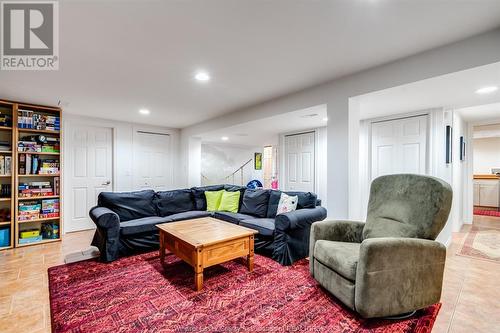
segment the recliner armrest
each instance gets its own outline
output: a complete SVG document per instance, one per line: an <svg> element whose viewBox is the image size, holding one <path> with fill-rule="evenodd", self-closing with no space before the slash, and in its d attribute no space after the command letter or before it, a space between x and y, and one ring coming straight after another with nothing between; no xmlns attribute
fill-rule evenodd
<svg viewBox="0 0 500 333"><path fill-rule="evenodd" d="M103 207L96 206L90 209L89 214L91 218L98 227L105 229L109 229L115 227L119 227L120 221L118 214L107 208Z"/></svg>
<svg viewBox="0 0 500 333"><path fill-rule="evenodd" d="M319 207L301 209L286 213L282 214L276 215L275 222L275 228L278 230L285 231L289 229L298 229L303 228L307 225L311 225L313 222L320 221L326 218L327 213L325 208L318 206Z"/></svg>
<svg viewBox="0 0 500 333"><path fill-rule="evenodd" d="M370 238L363 241L360 247L360 255L356 275L355 303L356 309L362 316L367 318L400 314L429 306L439 301L440 297L446 256L446 247L442 244L432 240L409 238Z"/></svg>
<svg viewBox="0 0 500 333"><path fill-rule="evenodd" d="M327 220L328 221L314 222L311 227L309 247L310 267L310 272L314 277L314 260L313 256L315 244L317 240L324 240L357 243L361 243L362 239L362 233L365 223L357 221Z"/></svg>

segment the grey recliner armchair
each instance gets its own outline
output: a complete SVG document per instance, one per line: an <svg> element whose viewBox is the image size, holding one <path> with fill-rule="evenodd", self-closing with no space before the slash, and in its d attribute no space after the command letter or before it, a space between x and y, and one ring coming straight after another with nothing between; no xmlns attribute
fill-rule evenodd
<svg viewBox="0 0 500 333"><path fill-rule="evenodd" d="M366 318L394 316L409 313L440 301L446 252L445 246L434 240L447 222L452 200L452 190L446 182L432 177L408 174L380 176L372 182L366 223L351 221L327 221L317 222L312 225L310 235L310 273L319 283L347 306Z"/></svg>

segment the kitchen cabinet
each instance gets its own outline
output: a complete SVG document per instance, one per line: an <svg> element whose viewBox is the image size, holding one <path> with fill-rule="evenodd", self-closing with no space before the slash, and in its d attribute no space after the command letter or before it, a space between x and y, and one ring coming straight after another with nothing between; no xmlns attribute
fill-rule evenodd
<svg viewBox="0 0 500 333"><path fill-rule="evenodd" d="M500 179L476 179L475 177L474 181L473 196L474 206L491 207L496 207L496 208L500 206Z"/></svg>

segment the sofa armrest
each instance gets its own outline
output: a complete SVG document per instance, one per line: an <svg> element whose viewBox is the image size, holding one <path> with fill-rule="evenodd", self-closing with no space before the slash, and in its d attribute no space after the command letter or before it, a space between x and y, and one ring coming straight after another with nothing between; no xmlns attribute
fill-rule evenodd
<svg viewBox="0 0 500 333"><path fill-rule="evenodd" d="M107 208L103 207L95 206L89 212L90 217L97 226L104 229L109 229L115 227L119 227L120 222L118 214Z"/></svg>
<svg viewBox="0 0 500 333"><path fill-rule="evenodd" d="M275 228L279 230L284 231L291 229L298 229L303 228L307 225L311 225L313 222L320 221L326 218L327 213L325 208L319 206L314 208L301 209L286 213L277 215L275 219Z"/></svg>
<svg viewBox="0 0 500 333"><path fill-rule="evenodd" d="M357 267L355 297L356 310L365 318L396 315L423 308L433 304L440 300L446 254L446 247L441 243L430 240L410 238L372 238L364 240L361 244L359 261Z"/></svg>
<svg viewBox="0 0 500 333"><path fill-rule="evenodd" d="M362 233L365 223L357 221L327 220L329 221L314 222L311 227L309 245L310 267L310 272L314 277L314 260L313 256L315 244L317 240L323 240L349 242L361 243L362 239Z"/></svg>

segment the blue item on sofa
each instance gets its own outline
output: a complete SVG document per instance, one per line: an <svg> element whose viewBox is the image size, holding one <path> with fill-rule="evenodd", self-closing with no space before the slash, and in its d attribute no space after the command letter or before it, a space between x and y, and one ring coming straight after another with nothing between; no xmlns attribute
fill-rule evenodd
<svg viewBox="0 0 500 333"><path fill-rule="evenodd" d="M262 188L263 186L263 185L259 180L253 179L255 180L251 180L247 185L247 188L251 189Z"/></svg>
<svg viewBox="0 0 500 333"><path fill-rule="evenodd" d="M0 229L0 247L6 247L10 245L10 228L2 228L4 229Z"/></svg>

